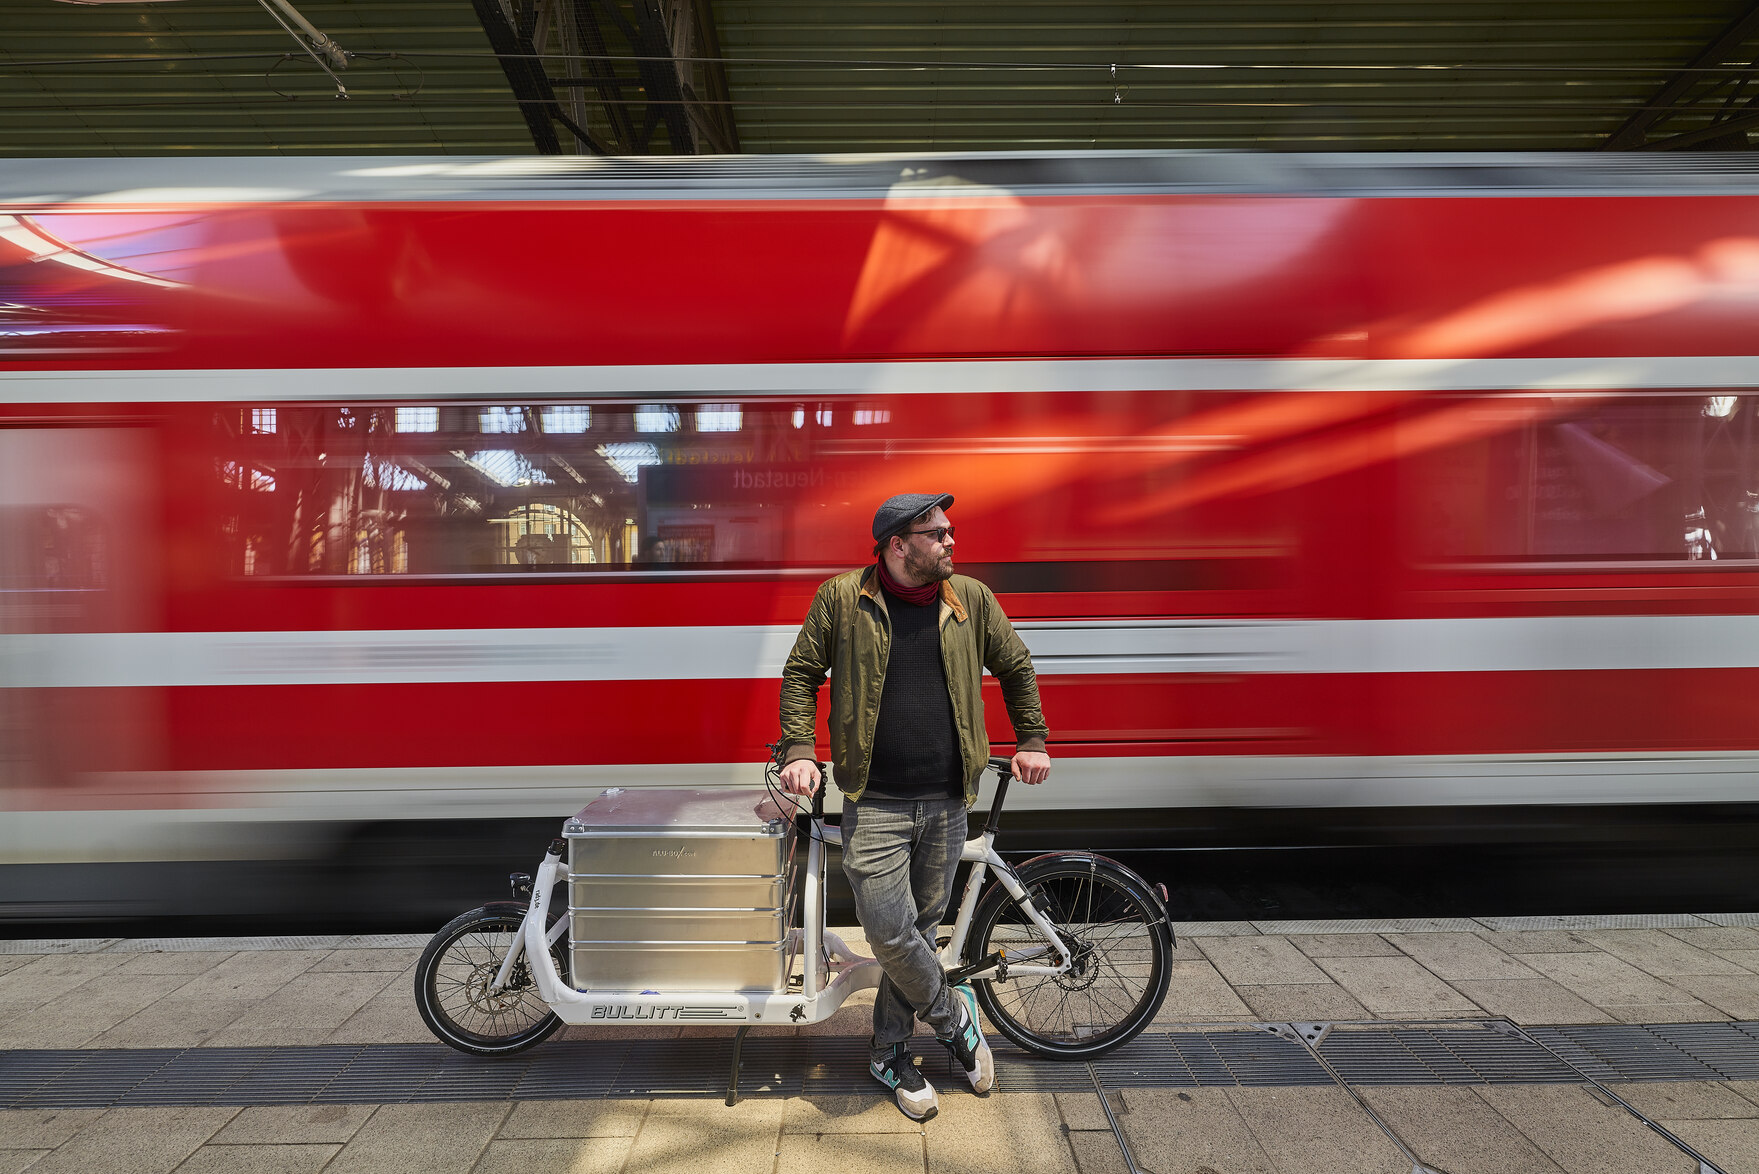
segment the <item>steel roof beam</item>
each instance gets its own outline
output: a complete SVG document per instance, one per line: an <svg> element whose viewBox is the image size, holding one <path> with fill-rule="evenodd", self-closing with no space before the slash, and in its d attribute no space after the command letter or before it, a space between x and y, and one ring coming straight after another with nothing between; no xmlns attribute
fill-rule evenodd
<svg viewBox="0 0 1759 1174"><path fill-rule="evenodd" d="M620 153L645 154L652 149L655 133L663 125L672 153L739 153L740 145L717 34L707 0L570 0L566 8L558 4L555 19L565 45L572 41L578 48L563 57L579 63L577 76L552 76L550 86L596 93L609 143ZM524 0L520 13L537 13L535 0ZM539 31L546 16L538 15Z"/></svg>
<svg viewBox="0 0 1759 1174"><path fill-rule="evenodd" d="M1648 128L1691 107L1691 103L1682 104L1682 100L1705 79L1705 71L1724 64L1750 37L1759 32L1759 2L1755 2L1730 24L1683 68L1669 79L1653 97L1602 144L1602 149L1629 149L1645 146ZM1725 128L1716 134L1692 133L1694 143L1727 134L1732 128ZM1712 94L1721 85L1720 81L1711 87Z"/></svg>
<svg viewBox="0 0 1759 1174"><path fill-rule="evenodd" d="M608 149L589 131L567 116L562 110L532 40L538 5L530 5L529 16L519 13L517 26L499 0L472 0L473 7L512 90L539 154L561 154L562 148L553 123L560 123L571 132L584 152L609 155Z"/></svg>
<svg viewBox="0 0 1759 1174"><path fill-rule="evenodd" d="M570 14L583 57L582 62L600 99L614 141L629 150L635 136L627 105L622 100L621 84L609 59L609 47L599 23L596 0L572 0ZM575 84L575 79L569 79L568 84Z"/></svg>
<svg viewBox="0 0 1759 1174"><path fill-rule="evenodd" d="M660 0L670 50L677 67L678 87L684 102L684 108L700 140L717 153L738 153L740 149L735 116L710 0ZM699 74L700 92L694 83L692 75Z"/></svg>
<svg viewBox="0 0 1759 1174"><path fill-rule="evenodd" d="M600 14L620 33L635 59L638 90L647 99L639 125L633 127L626 147L634 153L647 153L655 129L664 122L673 153L697 154L696 140L683 107L684 99L679 87L674 50L667 36L667 28L655 0L635 0L626 13L618 0L593 0Z"/></svg>
<svg viewBox="0 0 1759 1174"><path fill-rule="evenodd" d="M1715 143L1726 138L1731 146L1744 147L1744 136L1748 132L1759 128L1759 113L1747 113L1712 123L1708 126L1666 138L1646 142L1640 149L1649 150L1676 150Z"/></svg>

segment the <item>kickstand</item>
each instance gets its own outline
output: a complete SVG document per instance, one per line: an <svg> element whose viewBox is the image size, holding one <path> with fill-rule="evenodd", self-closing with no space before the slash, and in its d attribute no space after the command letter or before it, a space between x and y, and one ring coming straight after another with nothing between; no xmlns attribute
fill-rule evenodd
<svg viewBox="0 0 1759 1174"><path fill-rule="evenodd" d="M738 1082L741 1062L741 1051L744 1040L750 1029L749 1025L737 1029L734 1041L728 1087L725 1104L730 1107L736 1103Z"/></svg>

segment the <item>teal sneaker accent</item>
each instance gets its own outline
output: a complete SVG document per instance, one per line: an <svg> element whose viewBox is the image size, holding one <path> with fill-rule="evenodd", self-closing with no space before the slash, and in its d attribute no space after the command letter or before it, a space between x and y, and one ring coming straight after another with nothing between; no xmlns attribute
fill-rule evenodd
<svg viewBox="0 0 1759 1174"><path fill-rule="evenodd" d="M875 1058L870 1061L870 1074L893 1093L900 1110L912 1120L923 1121L934 1117L938 1110L938 1099L932 1086L921 1073L906 1045L898 1044L883 1058Z"/></svg>
<svg viewBox="0 0 1759 1174"><path fill-rule="evenodd" d="M937 1036L937 1040L948 1050L955 1064L965 1076L975 1093L985 1095L994 1087L996 1076L993 1054L980 1028L976 997L969 985L962 984L951 989L960 1021L951 1037Z"/></svg>

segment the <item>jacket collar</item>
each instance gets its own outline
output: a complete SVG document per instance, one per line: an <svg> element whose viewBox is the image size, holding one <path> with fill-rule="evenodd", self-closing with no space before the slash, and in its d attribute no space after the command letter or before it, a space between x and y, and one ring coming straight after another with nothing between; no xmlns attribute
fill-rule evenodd
<svg viewBox="0 0 1759 1174"><path fill-rule="evenodd" d="M859 594L870 598L885 612L886 607L878 580L876 564L866 567L861 576ZM968 614L957 594L952 588L949 579L940 582L940 601L950 608L955 619L961 623L966 621Z"/></svg>
<svg viewBox="0 0 1759 1174"><path fill-rule="evenodd" d="M943 580L940 585L941 601L951 607L955 620L962 623L967 619L966 609L952 588L949 580Z"/></svg>

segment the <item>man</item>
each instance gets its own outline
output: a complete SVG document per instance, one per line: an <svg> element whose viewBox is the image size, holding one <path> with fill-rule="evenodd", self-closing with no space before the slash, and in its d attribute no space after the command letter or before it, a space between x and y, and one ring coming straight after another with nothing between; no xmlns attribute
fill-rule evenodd
<svg viewBox="0 0 1759 1174"><path fill-rule="evenodd" d="M1017 743L1011 774L1027 784L1043 783L1051 770L1036 682L1028 652L987 586L953 572L954 531L945 514L955 499L945 494L898 494L881 505L873 518L876 564L821 584L782 674L783 787L792 794L811 795L819 785L815 731L817 692L829 671L831 759L844 796L843 859L861 925L884 971L874 1009L870 1070L912 1119L925 1120L937 1111L936 1093L917 1068L908 1046L915 1016L926 1022L980 1095L994 1086L994 1060L978 1025L976 1000L968 986L950 987L936 955L935 933L946 910L966 833L966 818L990 754L980 693L983 668L1000 682Z"/></svg>

